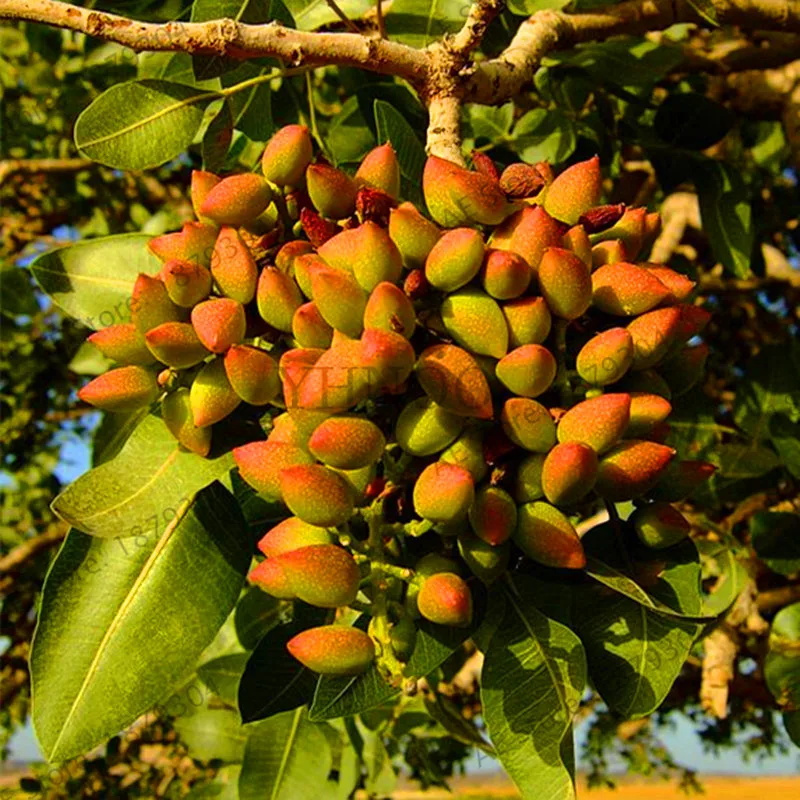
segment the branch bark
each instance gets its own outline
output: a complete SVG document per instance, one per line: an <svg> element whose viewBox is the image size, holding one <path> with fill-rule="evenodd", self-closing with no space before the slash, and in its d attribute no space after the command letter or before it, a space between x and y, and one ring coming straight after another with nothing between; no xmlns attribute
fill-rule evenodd
<svg viewBox="0 0 800 800"><path fill-rule="evenodd" d="M9 176L18 172L35 173L70 173L97 166L96 162L82 158L45 158L41 159L8 159L0 161L0 184Z"/></svg>

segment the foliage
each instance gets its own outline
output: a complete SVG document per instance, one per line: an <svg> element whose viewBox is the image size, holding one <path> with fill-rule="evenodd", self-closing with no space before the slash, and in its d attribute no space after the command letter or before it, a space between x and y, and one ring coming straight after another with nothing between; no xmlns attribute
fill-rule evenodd
<svg viewBox="0 0 800 800"><path fill-rule="evenodd" d="M589 717L586 755L595 783L605 781L612 753L621 754L632 771L673 773L692 783L659 744L657 731L680 712L694 719L704 746L764 754L799 738L797 686L798 512L800 398L798 334L797 199L792 144L779 120L756 118L734 98L720 102L719 80L684 61L685 48L704 54L712 43L694 30L674 29L660 40L630 39L593 43L548 58L535 77L535 89L498 108L467 105L462 122L466 147L488 153L497 163L550 161L562 168L599 152L606 171L606 200L656 208L674 208L675 241L658 243L672 267L698 281L696 299L715 314L703 336L712 351L703 384L674 401L668 442L685 458L710 460L718 469L708 485L681 505L695 542L658 561L640 549L612 554L597 532L585 541L596 583L554 580L546 569L526 569L487 598L483 627L444 636L433 626L420 628L411 674L427 677L424 691L414 697L389 689L374 669L357 678L316 677L283 654L292 633L324 622L318 611L241 588L256 537L287 513L241 484L225 454L207 463L178 450L156 417L98 415L75 402L75 388L108 365L79 343L95 319L128 298L135 274L160 268L136 240L165 232L189 217L188 166L223 171L253 170L270 135L284 123L305 122L332 163L350 171L372 147L389 140L399 156L403 196L419 204L427 111L405 84L388 78L334 66L280 76L275 65L172 53L134 55L121 47L28 24L2 27L3 158L86 157L98 162L69 172L15 172L3 181L3 332L3 552L49 536L51 545L87 515L98 521L92 535L71 530L57 558L44 546L3 578L2 628L15 631L2 656L3 728L9 735L29 714L26 667L35 605L42 608L31 670L42 692L33 716L40 742L54 762L80 754L143 716L144 734L178 763L185 751L193 760L169 789L151 774L126 796L181 796L195 781L213 780L189 796L259 797L268 785L274 797L349 796L357 785L380 797L390 794L402 763L423 786L442 785L475 746L491 752L488 735L510 774L528 791L570 797L571 725ZM700 700L705 635L743 587L757 599L739 630L728 719L715 718ZM302 30L342 26L326 2L232 4L196 1L190 12L177 3L140 3L129 12L141 17L206 19L235 13L254 23L275 17ZM396 2L385 20L390 37L420 45L461 27L464 3ZM140 748L112 738L103 757L77 761L69 788L43 774L41 783L58 796L90 796L139 764ZM84 477L62 492L58 461L66 436L94 443L93 487L99 476L119 494L94 498ZM554 3L514 3L492 24L484 46L489 54L505 46L524 14ZM486 658L480 689L459 680L477 645ZM601 676L633 673L644 663L637 689ZM84 242L55 250L66 222ZM354 20L371 4L347 1L339 6ZM543 703L532 709L514 694L523 687ZM48 248L29 270L19 257ZM772 626L769 633L752 621L758 610ZM134 646L153 619L155 636ZM595 691L582 696L588 668Z"/></svg>

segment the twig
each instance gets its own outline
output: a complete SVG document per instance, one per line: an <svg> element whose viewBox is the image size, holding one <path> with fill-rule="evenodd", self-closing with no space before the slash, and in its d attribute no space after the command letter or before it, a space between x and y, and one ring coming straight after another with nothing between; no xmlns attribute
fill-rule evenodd
<svg viewBox="0 0 800 800"><path fill-rule="evenodd" d="M476 0L470 7L464 24L448 43L449 48L456 53L467 56L479 47L490 24L502 10L504 6L503 0Z"/></svg>
<svg viewBox="0 0 800 800"><path fill-rule="evenodd" d="M800 601L800 584L791 584L787 586L766 590L760 591L757 596L756 601L758 610L762 612L768 612L785 606L795 602Z"/></svg>
<svg viewBox="0 0 800 800"><path fill-rule="evenodd" d="M351 21L334 0L326 0L327 4L347 27L351 31L358 34L361 33L359 29L352 20Z"/></svg>
<svg viewBox="0 0 800 800"><path fill-rule="evenodd" d="M35 173L67 173L80 171L84 169L95 167L99 164L88 159L80 158L44 158L40 159L9 159L0 161L0 183L13 174L18 172Z"/></svg>
<svg viewBox="0 0 800 800"><path fill-rule="evenodd" d="M387 34L382 4L382 0L377 0L376 7L376 16L379 35L381 39L387 39Z"/></svg>

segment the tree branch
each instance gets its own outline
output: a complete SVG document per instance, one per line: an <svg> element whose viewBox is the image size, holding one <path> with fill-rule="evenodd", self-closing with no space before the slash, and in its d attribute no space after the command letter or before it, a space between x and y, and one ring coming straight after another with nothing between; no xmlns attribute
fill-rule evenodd
<svg viewBox="0 0 800 800"><path fill-rule="evenodd" d="M35 173L70 173L97 166L96 162L82 158L43 158L41 159L12 159L0 160L0 183L13 174L18 172Z"/></svg>
<svg viewBox="0 0 800 800"><path fill-rule="evenodd" d="M451 51L467 56L479 47L490 24L502 10L505 4L503 0L477 0L470 6L465 24L453 37L449 43Z"/></svg>
<svg viewBox="0 0 800 800"><path fill-rule="evenodd" d="M649 31L662 30L676 23L694 23L705 27L708 23L687 0L629 0L620 4L590 12L573 14L549 10L539 11L523 23L507 48L499 57L479 65L466 91L465 100L496 105L517 94L530 79L546 54L557 49L564 49L587 41L600 41L617 35L639 35ZM754 29L773 30L800 33L800 0L711 0L719 23Z"/></svg>
<svg viewBox="0 0 800 800"><path fill-rule="evenodd" d="M261 25L252 25L225 19L202 22L171 22L159 24L136 21L113 14L92 10L53 0L0 0L0 18L38 22L83 33L100 39L117 43L136 51L173 51L227 56L243 60L267 56L277 58L292 66L330 64L359 67L416 81L426 78L429 56L423 51L397 43L353 33L305 32L287 28L274 22Z"/></svg>

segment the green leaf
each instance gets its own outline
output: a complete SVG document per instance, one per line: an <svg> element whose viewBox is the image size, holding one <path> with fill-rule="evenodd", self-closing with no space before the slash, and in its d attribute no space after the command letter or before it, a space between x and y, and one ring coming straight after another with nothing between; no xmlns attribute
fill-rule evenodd
<svg viewBox="0 0 800 800"><path fill-rule="evenodd" d="M199 22L227 18L250 24L261 24L274 20L293 28L292 17L281 0L194 0L192 5L191 22ZM192 66L196 80L204 80L217 77L238 67L241 62L236 59L220 56L192 55Z"/></svg>
<svg viewBox="0 0 800 800"><path fill-rule="evenodd" d="M354 715L380 706L399 694L401 689L394 688L383 679L375 666L363 674L352 678L320 677L309 713L309 719L316 721ZM424 620L419 623L414 652L407 666L406 674L421 677L429 674L446 660L471 634L471 628L451 628L435 625Z"/></svg>
<svg viewBox="0 0 800 800"><path fill-rule="evenodd" d="M521 16L529 16L538 11L545 9L552 9L559 10L568 5L571 0L509 0L506 5L510 11Z"/></svg>
<svg viewBox="0 0 800 800"><path fill-rule="evenodd" d="M762 560L775 572L786 576L800 571L800 515L786 512L758 512L750 518L749 528L752 546L758 556Z"/></svg>
<svg viewBox="0 0 800 800"><path fill-rule="evenodd" d="M788 145L782 123L778 121L763 120L754 123L755 132L755 141L751 148L752 156L758 165L775 173L780 173L783 163L788 151Z"/></svg>
<svg viewBox="0 0 800 800"><path fill-rule="evenodd" d="M11 315L27 315L31 316L37 313L40 309L34 293L34 288L28 271L21 267L10 263L4 263L0 268L0 296L3 300L0 304L0 313Z"/></svg>
<svg viewBox="0 0 800 800"><path fill-rule="evenodd" d="M310 702L314 694L317 676L288 653L286 646L288 641L303 630L325 623L326 614L325 610L309 608L302 618L272 629L260 641L249 657L239 684L238 697L239 712L244 723L262 720L280 713L293 710Z"/></svg>
<svg viewBox="0 0 800 800"><path fill-rule="evenodd" d="M579 638L569 628L545 616L537 609L523 576L516 576L513 589L507 592L506 616L491 640L483 668L481 694L484 716L497 756L519 789L523 800L571 800L575 798L572 720L579 706L586 681L586 658Z"/></svg>
<svg viewBox="0 0 800 800"><path fill-rule="evenodd" d="M298 30L312 30L331 23L340 21L339 16L332 10L331 5L327 0L285 0L285 5L291 13L295 21ZM372 0L337 0L336 4L349 19L356 20L363 16L373 5Z"/></svg>
<svg viewBox="0 0 800 800"><path fill-rule="evenodd" d="M693 166L704 232L708 235L714 255L730 273L739 278L746 278L751 275L750 262L754 237L750 197L740 173L723 162L710 159L698 159Z"/></svg>
<svg viewBox="0 0 800 800"><path fill-rule="evenodd" d="M204 487L227 474L233 466L232 454L227 453L217 458L203 458L180 448L160 418L151 415L144 418L114 459L82 475L53 500L52 509L63 519L80 530L98 537L136 537L147 540L159 537L185 500Z"/></svg>
<svg viewBox="0 0 800 800"><path fill-rule="evenodd" d="M574 123L559 110L534 109L525 113L517 122L513 131L513 146L523 161L530 163L541 161L548 161L556 164L565 161L573 152L577 144Z"/></svg>
<svg viewBox="0 0 800 800"><path fill-rule="evenodd" d="M247 740L247 733L241 725L236 712L228 709L203 709L194 714L178 718L173 723L183 743L187 745L191 757L203 761L217 760L227 763L238 763L242 761Z"/></svg>
<svg viewBox="0 0 800 800"><path fill-rule="evenodd" d="M769 434L773 445L777 450L783 464L794 477L800 479L800 424L791 422L785 415L777 414L771 417L769 423Z"/></svg>
<svg viewBox="0 0 800 800"><path fill-rule="evenodd" d="M800 711L795 711L791 712L787 712L782 715L784 726L787 734L794 744L800 747Z"/></svg>
<svg viewBox="0 0 800 800"><path fill-rule="evenodd" d="M231 95L229 99L234 117L234 126L254 142L266 142L276 129L272 112L272 91L269 83L259 83ZM222 83L226 88L234 86L246 80L258 77L272 71L253 62L240 63L236 70L226 73L222 79Z"/></svg>
<svg viewBox="0 0 800 800"><path fill-rule="evenodd" d="M148 415L148 409L142 408L131 412L109 413L104 413L100 424L95 431L92 443L92 458L91 463L94 468L112 459L116 456L144 418Z"/></svg>
<svg viewBox="0 0 800 800"><path fill-rule="evenodd" d="M239 784L239 800L318 800L326 795L324 791L332 764L332 754L328 739L320 726L308 721L305 709L301 708L275 716L254 726L247 743Z"/></svg>
<svg viewBox="0 0 800 800"><path fill-rule="evenodd" d="M227 704L235 708L237 704L237 696L239 683L248 659L248 653L233 653L226 655L220 656L202 664L197 668L197 674L202 681L213 693Z"/></svg>
<svg viewBox="0 0 800 800"><path fill-rule="evenodd" d="M245 592L236 607L234 619L237 637L242 647L248 650L254 649L263 636L280 622L282 610L281 602L257 587L250 587Z"/></svg>
<svg viewBox="0 0 800 800"><path fill-rule="evenodd" d="M654 130L660 138L673 147L694 150L704 150L724 138L736 122L736 117L729 109L700 93L689 92L669 95L659 107L653 122Z"/></svg>
<svg viewBox="0 0 800 800"><path fill-rule="evenodd" d="M514 104L510 102L500 107L473 105L468 106L468 117L474 138L485 138L497 144L509 134L513 122L514 110Z"/></svg>
<svg viewBox="0 0 800 800"><path fill-rule="evenodd" d="M724 542L713 542L707 539L702 539L695 542L701 554L704 568L716 581L713 588L713 593L704 595L703 610L705 614L711 614L719 616L729 609L749 580L749 575L732 548Z"/></svg>
<svg viewBox="0 0 800 800"><path fill-rule="evenodd" d="M212 172L218 172L222 170L232 140L234 120L231 105L226 98L209 124L203 136L201 146L203 169Z"/></svg>
<svg viewBox="0 0 800 800"><path fill-rule="evenodd" d="M800 710L800 603L795 603L780 610L773 620L769 638L769 649L764 662L764 675L767 686L779 704L789 711Z"/></svg>
<svg viewBox="0 0 800 800"><path fill-rule="evenodd" d="M332 118L326 139L326 143L329 151L336 164L353 163L360 161L375 144L375 139L360 109L358 99L353 96L346 100L338 114Z"/></svg>
<svg viewBox="0 0 800 800"><path fill-rule="evenodd" d="M464 24L469 5L460 0L393 0L386 13L386 29L390 38L413 47L424 47L441 38L444 34L457 32Z"/></svg>
<svg viewBox="0 0 800 800"><path fill-rule="evenodd" d="M130 320L131 297L134 283L139 273L156 275L163 265L146 247L152 237L140 234L123 234L78 243L53 250L38 257L31 263L31 272L41 288L62 310L88 327L96 330Z"/></svg>
<svg viewBox="0 0 800 800"><path fill-rule="evenodd" d="M664 617L619 594L608 595L600 586L587 586L574 593L573 620L586 650L591 680L607 706L627 719L647 716L660 706L679 674L701 627L696 623Z"/></svg>
<svg viewBox="0 0 800 800"><path fill-rule="evenodd" d="M58 762L80 755L125 727L173 690L192 669L201 652L211 642L236 602L250 562L250 543L244 521L232 496L218 482L184 505L158 537L111 540L89 537L75 530L69 534L47 577L31 657L34 727L47 760Z"/></svg>
<svg viewBox="0 0 800 800"><path fill-rule="evenodd" d="M725 444L720 446L717 452L713 454L712 458L719 467L719 471L714 477L730 480L746 480L760 477L767 474L780 465L780 460L771 448L754 445L732 444Z"/></svg>
<svg viewBox="0 0 800 800"><path fill-rule="evenodd" d="M766 438L769 434L769 417L774 414L784 414L793 422L800 422L800 356L796 347L789 352L784 347L772 346L763 349L745 364L745 379L738 384L734 405L734 419L738 425L756 439Z"/></svg>
<svg viewBox="0 0 800 800"><path fill-rule="evenodd" d="M422 176L426 159L424 147L404 117L386 101L376 100L374 104L374 111L378 144L390 142L395 150L404 182L404 193L415 205L423 202L421 195ZM408 189L414 189L410 195Z"/></svg>

